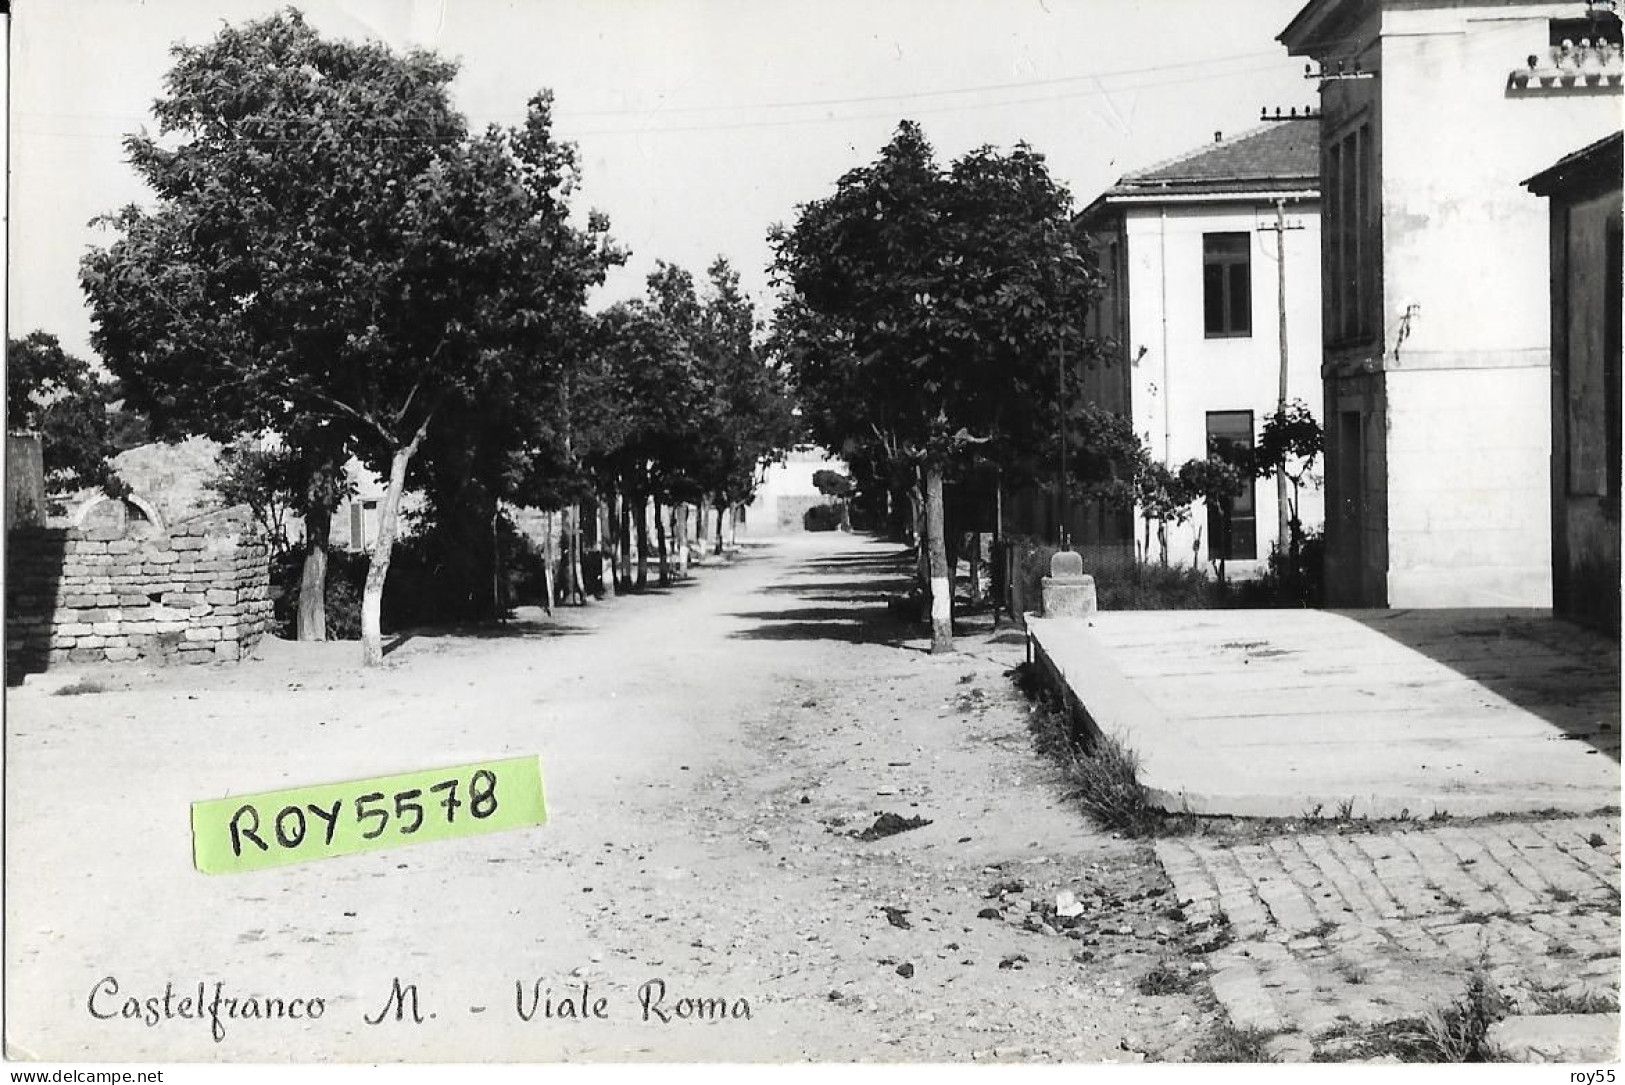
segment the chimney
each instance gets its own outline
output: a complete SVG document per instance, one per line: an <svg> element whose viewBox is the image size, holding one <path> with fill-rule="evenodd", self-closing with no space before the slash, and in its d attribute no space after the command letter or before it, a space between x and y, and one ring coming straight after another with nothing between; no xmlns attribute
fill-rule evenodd
<svg viewBox="0 0 1625 1085"><path fill-rule="evenodd" d="M1215 130L1214 135L1214 142L1217 143L1222 142L1222 131Z"/></svg>

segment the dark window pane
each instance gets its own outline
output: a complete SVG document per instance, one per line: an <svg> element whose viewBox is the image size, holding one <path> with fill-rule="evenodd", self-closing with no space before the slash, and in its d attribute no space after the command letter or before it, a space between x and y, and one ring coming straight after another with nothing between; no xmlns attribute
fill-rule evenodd
<svg viewBox="0 0 1625 1085"><path fill-rule="evenodd" d="M1233 335L1251 335L1251 308L1250 267L1244 263L1229 267L1229 332Z"/></svg>
<svg viewBox="0 0 1625 1085"><path fill-rule="evenodd" d="M1215 264L1208 264L1204 269L1204 324L1206 334L1210 336L1223 335L1225 331L1225 313L1223 293L1223 267Z"/></svg>
<svg viewBox="0 0 1625 1085"><path fill-rule="evenodd" d="M1250 262L1251 238L1247 233L1212 233L1203 235L1204 279L1204 326L1206 335L1213 337L1251 334Z"/></svg>

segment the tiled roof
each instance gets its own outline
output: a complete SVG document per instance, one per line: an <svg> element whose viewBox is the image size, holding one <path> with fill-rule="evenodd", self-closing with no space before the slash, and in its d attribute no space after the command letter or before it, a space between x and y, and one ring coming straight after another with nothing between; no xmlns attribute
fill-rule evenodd
<svg viewBox="0 0 1625 1085"><path fill-rule="evenodd" d="M1619 187L1621 176L1622 150L1625 146L1625 133L1616 132L1566 156L1547 169L1523 182L1535 195L1548 196L1600 180L1611 181L1615 187Z"/></svg>
<svg viewBox="0 0 1625 1085"><path fill-rule="evenodd" d="M1168 194L1242 193L1286 187L1318 188L1320 162L1319 117L1272 120L1237 136L1208 145L1155 166L1129 173L1105 193L1105 197Z"/></svg>

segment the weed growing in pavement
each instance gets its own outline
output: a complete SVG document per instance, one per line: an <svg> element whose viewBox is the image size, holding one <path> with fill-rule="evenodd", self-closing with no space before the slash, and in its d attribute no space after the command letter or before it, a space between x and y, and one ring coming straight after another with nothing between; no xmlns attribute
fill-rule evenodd
<svg viewBox="0 0 1625 1085"><path fill-rule="evenodd" d="M1137 753L1116 736L1109 735L1098 738L1083 754L1075 754L1067 774L1077 786L1074 794L1087 813L1103 827L1130 836L1154 835L1163 822L1162 814L1151 805L1145 789L1138 779L1140 764Z"/></svg>
<svg viewBox="0 0 1625 1085"><path fill-rule="evenodd" d="M1226 1021L1209 1033L1191 1052L1191 1061L1202 1063L1262 1063L1276 1061L1266 1046L1275 1034L1264 1030L1253 1028L1239 1028Z"/></svg>
<svg viewBox="0 0 1625 1085"><path fill-rule="evenodd" d="M1499 1061L1486 1040L1490 1027L1506 1015L1510 1007L1507 999L1490 977L1483 955L1469 974L1463 994L1445 1007L1432 1009L1418 1020L1395 1027L1390 1032L1398 1054L1407 1061L1453 1063Z"/></svg>
<svg viewBox="0 0 1625 1085"><path fill-rule="evenodd" d="M1163 958L1155 964L1137 981L1137 989L1140 994L1148 996L1155 996L1185 993L1201 983L1199 975Z"/></svg>
<svg viewBox="0 0 1625 1085"><path fill-rule="evenodd" d="M54 691L55 696L66 696L105 693L108 688L93 680L87 678L78 680Z"/></svg>
<svg viewBox="0 0 1625 1085"><path fill-rule="evenodd" d="M1011 673L1018 686L1032 700L1030 728L1037 751L1058 761L1069 782L1074 785L1069 797L1075 798L1091 818L1102 827L1132 837L1153 835L1164 829L1169 817L1152 805L1139 777L1139 757L1119 736L1102 736L1082 747L1074 738L1068 713L1040 687L1031 668L1024 665Z"/></svg>
<svg viewBox="0 0 1625 1085"><path fill-rule="evenodd" d="M1591 989L1554 989L1534 992L1533 1001L1540 1014L1598 1014L1619 1012L1619 999L1617 994Z"/></svg>

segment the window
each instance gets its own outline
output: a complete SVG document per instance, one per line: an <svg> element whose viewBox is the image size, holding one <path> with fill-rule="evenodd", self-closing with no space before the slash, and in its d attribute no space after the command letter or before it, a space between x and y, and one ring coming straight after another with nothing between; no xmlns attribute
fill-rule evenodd
<svg viewBox="0 0 1625 1085"><path fill-rule="evenodd" d="M1378 247L1375 179L1370 124L1364 122L1327 146L1323 165L1324 281L1325 341L1336 346L1365 344L1377 335L1378 291Z"/></svg>
<svg viewBox="0 0 1625 1085"><path fill-rule="evenodd" d="M1237 493L1220 507L1209 503L1207 533L1210 560L1257 560L1256 523L1256 479L1247 471ZM1229 411L1207 413L1207 454L1232 462L1249 463L1254 440L1252 411Z"/></svg>
<svg viewBox="0 0 1625 1085"><path fill-rule="evenodd" d="M1251 336L1251 281L1250 270L1251 236L1246 233L1205 233L1203 238L1204 282L1204 323L1206 338Z"/></svg>

